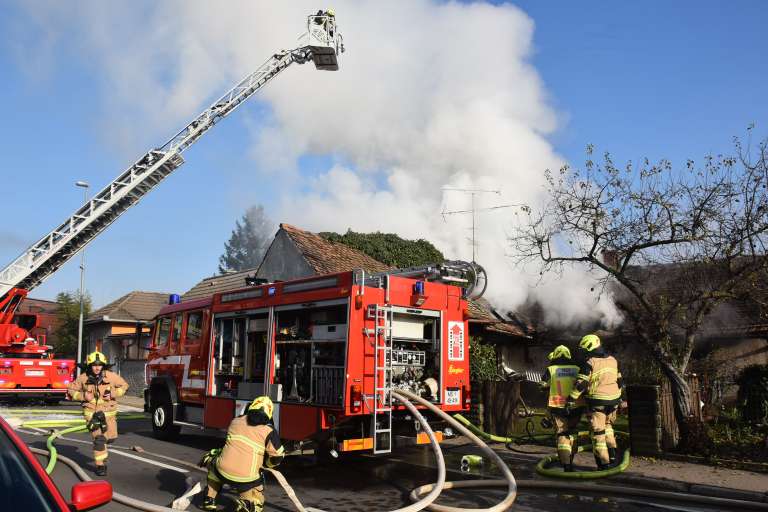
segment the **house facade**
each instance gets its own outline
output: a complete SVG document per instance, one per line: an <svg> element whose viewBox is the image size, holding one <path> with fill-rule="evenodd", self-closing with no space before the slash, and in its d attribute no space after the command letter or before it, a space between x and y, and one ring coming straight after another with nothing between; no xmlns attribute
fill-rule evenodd
<svg viewBox="0 0 768 512"><path fill-rule="evenodd" d="M141 394L144 387L144 368L151 343L154 318L163 306L168 303L169 293L133 291L91 313L84 323L84 355L96 349L103 352L114 367L129 383L132 394Z"/></svg>

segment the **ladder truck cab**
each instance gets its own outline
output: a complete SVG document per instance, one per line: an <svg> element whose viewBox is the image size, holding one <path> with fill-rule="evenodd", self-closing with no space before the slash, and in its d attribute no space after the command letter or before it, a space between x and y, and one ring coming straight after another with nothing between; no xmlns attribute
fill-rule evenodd
<svg viewBox="0 0 768 512"><path fill-rule="evenodd" d="M16 313L18 307L27 294L25 289L13 289L0 300L0 399L19 398L42 398L52 403L65 398L67 386L74 377L75 361L67 359L54 359L51 346L46 344L44 335L36 338L29 333L38 325L38 315Z"/></svg>
<svg viewBox="0 0 768 512"><path fill-rule="evenodd" d="M393 401L392 390L405 389L417 393L449 412L467 411L470 406L467 299L481 296L487 282L484 270L476 263L450 262L371 275L362 270L252 286L202 299L169 304L157 316L152 348L146 368L145 409L151 413L152 428L159 438L174 438L183 426L223 429L257 396L269 395L275 403L274 423L282 439L299 443L310 439L325 451L371 450L375 453L389 452L399 434L413 435L415 421L403 406ZM416 435L416 442L428 442L425 434Z"/></svg>
<svg viewBox="0 0 768 512"><path fill-rule="evenodd" d="M338 57L344 50L343 39L337 28L335 16L322 12L306 16L306 32L300 37L301 45L290 50L279 50L253 72L244 78L196 117L163 145L151 149L55 228L28 248L12 262L0 270L0 396L40 396L53 400L64 398L75 369L75 361L52 359L51 347L31 336L29 332L36 324L36 317L14 314L29 291L36 287L104 231L110 225L184 163L183 153L212 128L291 65L313 62L318 70L335 71L339 68Z"/></svg>

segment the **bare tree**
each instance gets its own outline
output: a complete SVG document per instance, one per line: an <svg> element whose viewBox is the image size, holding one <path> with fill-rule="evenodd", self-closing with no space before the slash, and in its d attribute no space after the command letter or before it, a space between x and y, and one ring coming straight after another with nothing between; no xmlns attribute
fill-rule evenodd
<svg viewBox="0 0 768 512"><path fill-rule="evenodd" d="M691 427L690 389L684 376L696 341L709 315L725 301L754 300L762 294L768 265L765 248L768 225L768 198L767 139L754 148L735 139L733 156L708 156L699 164L691 160L682 168L675 169L666 159L652 165L647 159L638 167L630 163L623 168L616 167L608 153L599 163L592 160L593 147L588 147L588 158L583 172L566 166L555 172L547 171L547 202L539 209L528 208L510 238L519 262L540 261L543 272L562 271L565 265L585 265L598 276L601 293L608 291L642 344L651 354L670 383L674 398L676 419L684 440Z"/></svg>

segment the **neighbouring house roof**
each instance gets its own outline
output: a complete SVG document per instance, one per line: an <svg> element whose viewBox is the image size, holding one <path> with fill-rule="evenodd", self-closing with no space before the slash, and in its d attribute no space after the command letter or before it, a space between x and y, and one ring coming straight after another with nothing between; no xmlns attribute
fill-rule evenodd
<svg viewBox="0 0 768 512"><path fill-rule="evenodd" d="M43 299L38 299L27 297L21 302L17 310L17 313L27 314L31 313L38 314L57 314L60 308L59 304L57 302Z"/></svg>
<svg viewBox="0 0 768 512"><path fill-rule="evenodd" d="M169 293L133 291L106 305L92 312L88 317L87 322L106 321L148 321L153 319L158 313L163 306L167 304Z"/></svg>
<svg viewBox="0 0 768 512"><path fill-rule="evenodd" d="M294 243L309 265L319 274L326 274L350 271L356 269L363 269L367 272L382 272L394 268L369 256L362 252L342 244L327 240L317 234L309 232L288 224L282 223L280 227Z"/></svg>
<svg viewBox="0 0 768 512"><path fill-rule="evenodd" d="M393 268L374 259L359 251L339 243L329 241L314 233L283 223L275 237L283 232L292 242L303 258L317 274L324 274L344 272L362 268L368 272L378 272ZM258 267L241 271L208 277L199 282L181 297L185 301L201 298L246 287L245 277L258 275Z"/></svg>
<svg viewBox="0 0 768 512"><path fill-rule="evenodd" d="M695 297L700 293L708 292L721 281L727 278L726 270L719 263L711 264L694 262L685 264L677 263L630 267L627 273L629 278L637 281L646 294L656 299L663 298L670 303ZM712 312L707 315L701 326L701 333L707 336L768 333L768 313L762 303L765 303L766 287L758 286L750 295L754 300L743 298L727 300L717 305ZM629 295L626 291L614 284L614 295L621 297ZM629 326L623 325L623 330L629 330ZM764 277L757 282L765 283Z"/></svg>
<svg viewBox="0 0 768 512"><path fill-rule="evenodd" d="M204 279L198 283L182 295L182 300L185 301L209 297L215 294L240 289L246 287L245 278L249 276L254 276L257 269L253 268L238 272L232 272L225 274L213 276Z"/></svg>

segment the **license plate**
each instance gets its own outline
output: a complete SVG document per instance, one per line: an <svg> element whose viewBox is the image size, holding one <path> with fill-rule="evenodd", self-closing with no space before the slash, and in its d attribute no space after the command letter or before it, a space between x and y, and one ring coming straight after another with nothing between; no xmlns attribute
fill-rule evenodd
<svg viewBox="0 0 768 512"><path fill-rule="evenodd" d="M40 377L45 376L45 371L41 370L25 370L25 376L30 377Z"/></svg>

